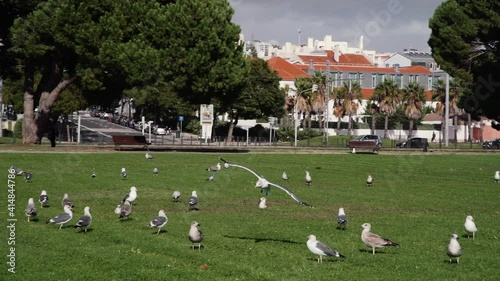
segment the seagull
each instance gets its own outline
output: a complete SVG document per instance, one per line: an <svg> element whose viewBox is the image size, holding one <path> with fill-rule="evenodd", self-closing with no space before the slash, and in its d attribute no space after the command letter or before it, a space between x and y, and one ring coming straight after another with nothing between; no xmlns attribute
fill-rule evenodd
<svg viewBox="0 0 500 281"><path fill-rule="evenodd" d="M447 249L447 254L449 257L449 262L452 263L452 259L456 259L458 265L459 261L459 257L460 257L462 253L461 251L461 247L458 241L458 235L456 234L452 234L451 237L450 242Z"/></svg>
<svg viewBox="0 0 500 281"><path fill-rule="evenodd" d="M127 177L127 172L125 168L122 168L121 171L121 175L122 179L126 179Z"/></svg>
<svg viewBox="0 0 500 281"><path fill-rule="evenodd" d="M157 234L159 234L162 228L167 224L168 220L164 210L160 210L157 217L153 218L150 222L149 226L152 228L156 227L158 230Z"/></svg>
<svg viewBox="0 0 500 281"><path fill-rule="evenodd" d="M121 213L121 209L122 211L121 206L121 204L118 204L114 211L114 212L116 215L120 215Z"/></svg>
<svg viewBox="0 0 500 281"><path fill-rule="evenodd" d="M312 182L312 179L309 171L306 171L306 174L305 179L306 185L310 186Z"/></svg>
<svg viewBox="0 0 500 281"><path fill-rule="evenodd" d="M283 172L282 177L282 179L288 182L289 178L286 172Z"/></svg>
<svg viewBox="0 0 500 281"><path fill-rule="evenodd" d="M96 173L94 169L91 175L91 176L93 179L96 178Z"/></svg>
<svg viewBox="0 0 500 281"><path fill-rule="evenodd" d="M210 181L214 181L215 180L214 175L211 175L205 180Z"/></svg>
<svg viewBox="0 0 500 281"><path fill-rule="evenodd" d="M345 230L346 227L348 223L348 218L346 214L345 213L344 208L340 207L338 213L337 222L339 226L340 229Z"/></svg>
<svg viewBox="0 0 500 281"><path fill-rule="evenodd" d="M219 163L217 163L217 165L211 167L206 169L208 171L216 172L220 170L221 168L221 164Z"/></svg>
<svg viewBox="0 0 500 281"><path fill-rule="evenodd" d="M45 190L42 190L42 191L39 197L39 201L41 205L42 208L48 206L49 200L47 193Z"/></svg>
<svg viewBox="0 0 500 281"><path fill-rule="evenodd" d="M152 154L147 153L146 152L145 157L146 159L151 160L155 158L151 155Z"/></svg>
<svg viewBox="0 0 500 281"><path fill-rule="evenodd" d="M9 170L14 172L17 175L21 175L25 172L23 170L18 168L14 166L11 166Z"/></svg>
<svg viewBox="0 0 500 281"><path fill-rule="evenodd" d="M496 183L500 182L500 171L496 171L494 177Z"/></svg>
<svg viewBox="0 0 500 281"><path fill-rule="evenodd" d="M73 214L69 205L65 205L67 206L64 206L64 213L58 215L45 222L48 223L52 223L60 225L60 229L62 228L64 224L65 224L72 220Z"/></svg>
<svg viewBox="0 0 500 281"><path fill-rule="evenodd" d="M274 186L284 191L289 195L296 201L304 206L313 207L313 206L297 197L294 193L287 188L281 185L271 182L267 180L256 172L244 166L232 163L229 162L221 158L220 158L223 162L227 163L230 166L241 168L251 173L258 178L258 180L256 186L257 187L261 188L261 191L266 189L266 193L267 195L269 189L269 185Z"/></svg>
<svg viewBox="0 0 500 281"><path fill-rule="evenodd" d="M192 249L195 249L195 244L198 244L198 249L201 250L201 243L203 240L204 236L201 230L198 229L199 223L195 221L194 220L191 224L191 225L189 233L189 239L192 243Z"/></svg>
<svg viewBox="0 0 500 281"><path fill-rule="evenodd" d="M190 198L189 199L188 203L189 207L189 211L195 210L198 211L199 209L197 208L198 200L197 193L196 191L192 191L192 194Z"/></svg>
<svg viewBox="0 0 500 281"><path fill-rule="evenodd" d="M132 211L132 206L130 201L126 200L123 203L123 207L122 205L120 214L119 219L128 218Z"/></svg>
<svg viewBox="0 0 500 281"><path fill-rule="evenodd" d="M468 238L471 232L474 240L475 237L475 233L477 232L477 228L475 223L473 217L469 215L468 217L467 215L464 226L468 236Z"/></svg>
<svg viewBox="0 0 500 281"><path fill-rule="evenodd" d="M26 182L30 182L32 179L32 174L29 172L24 172L24 177L26 181Z"/></svg>
<svg viewBox="0 0 500 281"><path fill-rule="evenodd" d="M125 196L122 201L123 202L127 200L128 201L131 203L132 203L136 200L137 196L137 188L134 186L133 185L130 189L130 192L126 195Z"/></svg>
<svg viewBox="0 0 500 281"><path fill-rule="evenodd" d="M366 186L372 186L373 182L373 178L369 173L366 180Z"/></svg>
<svg viewBox="0 0 500 281"><path fill-rule="evenodd" d="M229 165L226 163L224 163L224 167L225 169L229 169Z"/></svg>
<svg viewBox="0 0 500 281"><path fill-rule="evenodd" d="M33 218L37 216L37 210L35 205L34 202L33 198L29 198L27 206L25 210L25 213L28 218L28 222L32 221L31 220L31 218Z"/></svg>
<svg viewBox="0 0 500 281"><path fill-rule="evenodd" d="M71 200L69 199L69 195L66 193L65 193L62 200L62 205L63 207L68 206L72 209L75 207Z"/></svg>
<svg viewBox="0 0 500 281"><path fill-rule="evenodd" d="M365 222L362 226L363 230L361 236L361 238L365 245L372 248L373 255L375 255L375 248L382 248L386 246L398 246L399 244L392 241L388 239L382 237L376 234L370 232L371 228L371 224Z"/></svg>
<svg viewBox="0 0 500 281"><path fill-rule="evenodd" d="M175 190L172 195L172 198L174 202L178 202L181 195L180 191L176 190Z"/></svg>
<svg viewBox="0 0 500 281"><path fill-rule="evenodd" d="M340 258L346 258L343 255L327 246L316 239L316 236L312 234L308 236L307 246L310 251L314 254L318 255L318 263L322 263L322 257L325 256L334 256Z"/></svg>
<svg viewBox="0 0 500 281"><path fill-rule="evenodd" d="M259 205L258 205L260 209L262 209L267 208L266 201L267 201L265 197L261 197L259 201Z"/></svg>
<svg viewBox="0 0 500 281"><path fill-rule="evenodd" d="M159 173L158 168L154 167L156 168L153 168L153 173L156 177Z"/></svg>
<svg viewBox="0 0 500 281"><path fill-rule="evenodd" d="M87 232L87 228L89 227L92 222L92 219L89 206L86 206L84 209L84 215L80 217L78 221L75 225L74 227L77 228L84 228L85 233Z"/></svg>

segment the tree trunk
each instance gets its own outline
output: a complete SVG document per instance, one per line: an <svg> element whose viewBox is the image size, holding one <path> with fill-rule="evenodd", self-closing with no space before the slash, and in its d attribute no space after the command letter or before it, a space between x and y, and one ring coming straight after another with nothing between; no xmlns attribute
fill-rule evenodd
<svg viewBox="0 0 500 281"><path fill-rule="evenodd" d="M457 131L458 127L458 116L456 113L454 116L454 123L453 121L454 125L453 127L454 129L454 135L455 143L459 142L458 141Z"/></svg>
<svg viewBox="0 0 500 281"><path fill-rule="evenodd" d="M34 70L30 61L26 60L24 73L25 77L24 84L24 104L23 102L24 112L23 125L22 134L23 144L31 143L37 143L36 134L35 135L36 129L34 119Z"/></svg>
<svg viewBox="0 0 500 281"><path fill-rule="evenodd" d="M467 114L468 122L467 120L468 124L468 142L472 142L472 125L471 114L469 113Z"/></svg>
<svg viewBox="0 0 500 281"><path fill-rule="evenodd" d="M480 122L480 143L482 144L484 142L483 135L483 131L484 125L482 121L483 121L481 117Z"/></svg>
<svg viewBox="0 0 500 281"><path fill-rule="evenodd" d="M372 119L371 134L373 135L375 134L376 118L375 114L372 114Z"/></svg>
<svg viewBox="0 0 500 281"><path fill-rule="evenodd" d="M351 136L352 134L352 123L351 114L349 114L348 117L348 136Z"/></svg>
<svg viewBox="0 0 500 281"><path fill-rule="evenodd" d="M232 139L234 128L237 125L238 121L238 115L237 115L233 118L235 119L231 121L230 124L228 131L227 141L228 143L232 143Z"/></svg>
<svg viewBox="0 0 500 281"><path fill-rule="evenodd" d="M384 138L387 139L388 139L388 125L389 117L386 113L385 115L384 128Z"/></svg>
<svg viewBox="0 0 500 281"><path fill-rule="evenodd" d="M341 122L341 118L339 117L338 116L337 125L337 135L340 135Z"/></svg>
<svg viewBox="0 0 500 281"><path fill-rule="evenodd" d="M409 129L408 138L412 137L413 125L413 121L414 123L413 119L409 119Z"/></svg>

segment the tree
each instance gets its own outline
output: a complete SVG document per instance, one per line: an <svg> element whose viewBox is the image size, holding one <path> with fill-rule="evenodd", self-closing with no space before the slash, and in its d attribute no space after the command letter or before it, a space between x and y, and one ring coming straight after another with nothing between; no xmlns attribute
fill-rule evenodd
<svg viewBox="0 0 500 281"><path fill-rule="evenodd" d="M336 93L334 101L333 109L333 113L336 118L337 116L337 135L341 134L340 133L341 124L342 120L341 120L345 114L346 110L344 104L344 96L345 92L341 91L339 89L335 91Z"/></svg>
<svg viewBox="0 0 500 281"><path fill-rule="evenodd" d="M311 100L314 93L309 90L313 87L313 82L311 78L300 77L295 79L294 85L297 90L295 98L296 107L298 116L303 116L301 121L301 125L304 129L306 126L304 125L310 122L304 122L310 119L311 114L312 110Z"/></svg>
<svg viewBox="0 0 500 281"><path fill-rule="evenodd" d="M376 116L379 112L379 108L376 102L372 98L367 101L366 111L370 114L371 114L371 134L373 135L375 134L376 124Z"/></svg>
<svg viewBox="0 0 500 281"><path fill-rule="evenodd" d="M410 82L403 90L403 94L402 99L404 112L409 121L409 132L408 137L412 137L412 134L414 121L419 119L422 115L423 106L425 105L426 97L424 93L424 89L419 83L415 82Z"/></svg>
<svg viewBox="0 0 500 281"><path fill-rule="evenodd" d="M327 92L326 81L326 75L321 71L316 71L312 79L314 84L318 85L317 91L313 93L311 98L312 102L311 103L312 114L316 114L318 117L319 129L323 128L324 122L326 119L325 113L326 96Z"/></svg>
<svg viewBox="0 0 500 281"><path fill-rule="evenodd" d="M279 89L279 84L280 78L269 66L267 62L261 59L251 57L246 60L250 67L250 70L246 81L246 85L243 89L241 96L233 103L228 113L231 120L227 138L229 142L231 142L234 127L237 125L240 118L249 119L257 119L267 117L282 117L285 112L283 105L285 102L285 93Z"/></svg>
<svg viewBox="0 0 500 281"><path fill-rule="evenodd" d="M496 121L500 122L500 82L500 1L447 0L438 6L429 22L431 30L431 35L428 42L432 49L433 57L440 66L453 77L461 79L471 86L471 91L463 95L462 102L466 111L473 114L475 119L485 116Z"/></svg>
<svg viewBox="0 0 500 281"><path fill-rule="evenodd" d="M438 114L442 116L441 128L441 132L443 132L447 122L445 114L446 106L446 86L444 80L439 79L433 86L432 95L433 101L436 101L436 110ZM455 84L454 80L451 80L449 84L449 116L457 116L459 110L458 105L459 97L457 89L458 85Z"/></svg>
<svg viewBox="0 0 500 281"><path fill-rule="evenodd" d="M349 83L345 82L340 90L343 101L345 112L348 116L348 135L351 136L352 132L352 116L357 114L357 111L359 107L359 99L360 101L362 96L361 93L361 87L359 83L349 81Z"/></svg>
<svg viewBox="0 0 500 281"><path fill-rule="evenodd" d="M376 86L373 97L373 99L378 103L380 112L384 115L385 119L384 124L384 138L388 138L388 131L389 119L396 111L396 106L400 103L401 99L401 90L397 86L394 81L390 79L387 79L380 83Z"/></svg>

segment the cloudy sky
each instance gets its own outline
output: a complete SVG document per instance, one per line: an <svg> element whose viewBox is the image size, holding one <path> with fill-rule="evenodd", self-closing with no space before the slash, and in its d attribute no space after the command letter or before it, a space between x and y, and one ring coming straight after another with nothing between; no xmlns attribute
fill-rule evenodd
<svg viewBox="0 0 500 281"><path fill-rule="evenodd" d="M332 35L332 41L346 41L351 45L358 46L359 36L364 35L364 49L375 50L380 53L401 51L406 48L414 48L420 51L430 51L427 42L431 32L428 26L428 21L437 6L445 0L341 0L228 0L235 10L233 22L240 25L246 41L252 39L282 45L286 42L299 43L299 28L300 30L300 42L304 45L309 37L320 40L326 35Z"/></svg>

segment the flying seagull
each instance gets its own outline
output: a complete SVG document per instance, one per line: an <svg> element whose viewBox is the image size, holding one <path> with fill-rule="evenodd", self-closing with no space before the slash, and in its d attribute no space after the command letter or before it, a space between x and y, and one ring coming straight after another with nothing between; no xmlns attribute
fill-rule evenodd
<svg viewBox="0 0 500 281"><path fill-rule="evenodd" d="M121 171L121 175L122 179L126 179L127 177L127 172L125 168L122 168Z"/></svg>
<svg viewBox="0 0 500 281"><path fill-rule="evenodd" d="M256 172L244 166L229 162L221 158L220 158L223 162L228 164L230 166L237 167L246 170L256 176L258 179L256 186L264 190L268 189L269 185L274 186L284 191L289 195L296 201L305 206L312 207L314 207L313 206L297 197L294 193L287 188L281 185L271 182L267 180Z"/></svg>
<svg viewBox="0 0 500 281"><path fill-rule="evenodd" d="M306 171L305 181L306 185L310 186L312 182L312 179L309 171Z"/></svg>
<svg viewBox="0 0 500 281"><path fill-rule="evenodd" d="M29 198L27 206L25 210L25 213L28 218L28 222L30 222L32 218L36 217L37 215L37 211L33 198Z"/></svg>
<svg viewBox="0 0 500 281"><path fill-rule="evenodd" d="M189 211L196 210L194 211L198 211L199 210L197 206L198 202L197 192L196 191L192 191L192 194L188 201Z"/></svg>
<svg viewBox="0 0 500 281"><path fill-rule="evenodd" d="M64 213L58 215L45 222L48 223L52 223L60 225L59 229L61 229L62 228L64 224L65 224L72 220L73 214L69 205L65 205L67 206L64 206Z"/></svg>
<svg viewBox="0 0 500 281"><path fill-rule="evenodd" d="M179 202L179 199L181 195L180 191L176 190L175 190L172 195L172 198L174 202Z"/></svg>
<svg viewBox="0 0 500 281"><path fill-rule="evenodd" d="M366 180L366 186L372 186L373 182L373 178L369 173Z"/></svg>
<svg viewBox="0 0 500 281"><path fill-rule="evenodd" d="M26 182L30 182L32 179L32 174L29 172L24 172L24 177Z"/></svg>
<svg viewBox="0 0 500 281"><path fill-rule="evenodd" d="M344 208L340 207L338 213L337 222L340 229L345 230L346 227L348 223L348 218L346 214L345 213Z"/></svg>
<svg viewBox="0 0 500 281"><path fill-rule="evenodd" d="M49 200L49 198L46 191L44 190L43 189L39 197L39 201L41 205L42 208L48 206Z"/></svg>
<svg viewBox="0 0 500 281"><path fill-rule="evenodd" d="M220 170L221 168L221 164L219 163L217 163L217 165L210 167L205 170L209 171L216 172Z"/></svg>
<svg viewBox="0 0 500 281"><path fill-rule="evenodd" d="M68 206L72 209L75 207L71 200L70 199L68 194L66 193L65 193L62 200L62 205L63 207Z"/></svg>
<svg viewBox="0 0 500 281"><path fill-rule="evenodd" d="M375 254L375 248L382 248L386 246L398 246L399 244L387 239L380 236L371 232L370 233L371 228L371 224L365 222L362 226L363 230L361 236L361 238L365 245L372 248L372 252L374 256Z"/></svg>
<svg viewBox="0 0 500 281"><path fill-rule="evenodd" d="M494 179L496 183L500 182L500 171L496 171L494 177Z"/></svg>
<svg viewBox="0 0 500 281"><path fill-rule="evenodd" d="M168 220L164 210L160 210L157 217L153 218L150 222L149 226L152 228L157 228L158 230L157 234L159 234L162 228L167 224Z"/></svg>
<svg viewBox="0 0 500 281"><path fill-rule="evenodd" d="M131 203L132 203L136 200L137 196L137 188L134 186L133 185L130 189L130 192L123 198L122 202L129 201Z"/></svg>
<svg viewBox="0 0 500 281"><path fill-rule="evenodd" d="M258 205L260 209L262 209L267 208L266 201L267 201L265 197L261 197L259 201L259 205Z"/></svg>
<svg viewBox="0 0 500 281"><path fill-rule="evenodd" d="M145 157L146 159L151 160L155 158L151 155L152 154L147 153L146 152Z"/></svg>
<svg viewBox="0 0 500 281"><path fill-rule="evenodd" d="M464 226L468 236L472 233L473 239L475 238L475 233L477 232L477 228L475 223L473 217L469 215L468 217L467 215Z"/></svg>
<svg viewBox="0 0 500 281"><path fill-rule="evenodd" d="M282 179L288 182L289 178L286 172L283 172L282 177Z"/></svg>
<svg viewBox="0 0 500 281"><path fill-rule="evenodd" d="M158 168L154 167L156 168L153 168L153 173L156 177L159 173L159 172Z"/></svg>
<svg viewBox="0 0 500 281"><path fill-rule="evenodd" d="M450 242L447 248L447 254L449 257L449 262L452 263L452 259L456 259L457 265L459 262L459 257L460 257L462 253L461 251L461 247L458 241L458 235L456 234L452 234L451 237Z"/></svg>
<svg viewBox="0 0 500 281"><path fill-rule="evenodd" d="M310 251L314 254L318 255L318 263L322 263L322 257L325 256L334 256L340 258L346 258L343 255L327 246L316 239L316 236L312 234L308 236L307 246Z"/></svg>
<svg viewBox="0 0 500 281"><path fill-rule="evenodd" d="M195 221L194 220L191 224L190 230L189 233L189 239L192 243L192 249L195 249L195 244L199 244L197 246L200 251L201 249L201 243L203 240L204 236L201 230L198 229L199 223Z"/></svg>
<svg viewBox="0 0 500 281"><path fill-rule="evenodd" d="M84 228L85 233L87 232L87 228L91 225L92 221L92 217L90 211L90 207L88 206L87 205L84 209L84 215L80 217L74 227L77 228Z"/></svg>
<svg viewBox="0 0 500 281"><path fill-rule="evenodd" d="M123 203L123 207L122 205L120 214L119 218L121 219L126 218L130 217L129 216L132 212L132 206L130 201L126 200Z"/></svg>

